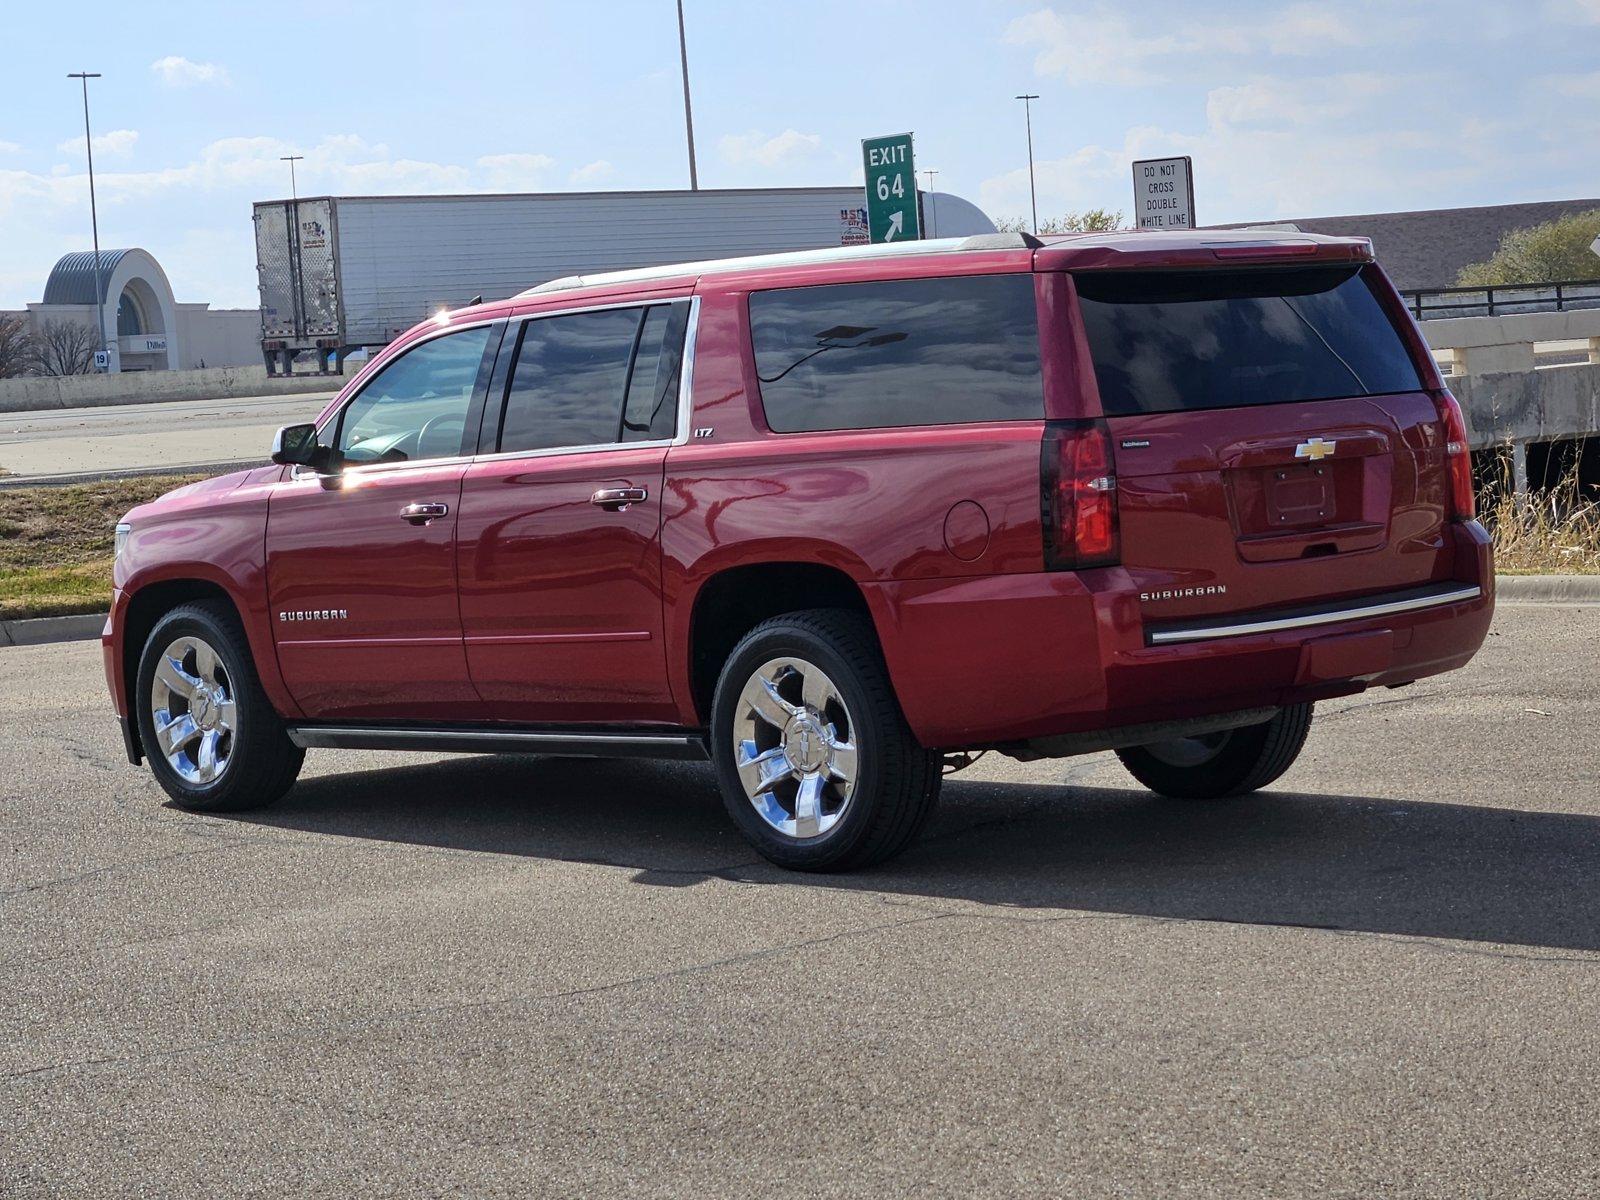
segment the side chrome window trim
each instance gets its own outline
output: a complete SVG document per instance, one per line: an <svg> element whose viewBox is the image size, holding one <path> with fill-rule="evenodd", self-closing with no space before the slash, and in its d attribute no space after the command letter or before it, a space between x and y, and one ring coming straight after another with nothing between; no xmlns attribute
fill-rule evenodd
<svg viewBox="0 0 1600 1200"><path fill-rule="evenodd" d="M522 325L536 320L604 310L649 307L653 305L689 304L689 313L684 332L684 350L679 375L677 426L672 439L623 442L615 441L566 447L478 454L471 461L482 462L555 457L612 450L652 449L685 444L689 440L692 414L692 381L700 302L700 297L696 295L653 300L639 300L548 310L511 318L513 325L507 329L505 345L515 346Z"/></svg>

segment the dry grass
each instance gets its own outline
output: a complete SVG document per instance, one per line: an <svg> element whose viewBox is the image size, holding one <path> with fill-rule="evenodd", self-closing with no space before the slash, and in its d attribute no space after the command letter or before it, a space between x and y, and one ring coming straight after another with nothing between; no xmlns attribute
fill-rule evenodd
<svg viewBox="0 0 1600 1200"><path fill-rule="evenodd" d="M1493 535L1496 571L1513 574L1600 574L1600 496L1595 488L1582 488L1575 469L1568 472L1554 487L1537 491L1520 500L1511 493L1507 480L1500 480L1479 495L1479 517Z"/></svg>
<svg viewBox="0 0 1600 1200"><path fill-rule="evenodd" d="M167 475L103 481L81 485L0 489L0 618L30 617L101 611L109 605L115 523L127 510L183 484L205 477L200 475Z"/></svg>

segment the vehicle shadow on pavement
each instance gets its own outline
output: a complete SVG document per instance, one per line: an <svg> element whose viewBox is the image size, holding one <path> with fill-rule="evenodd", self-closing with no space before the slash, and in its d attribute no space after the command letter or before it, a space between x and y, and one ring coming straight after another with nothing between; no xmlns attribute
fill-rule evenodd
<svg viewBox="0 0 1600 1200"><path fill-rule="evenodd" d="M783 872L758 859L731 827L707 767L696 764L484 756L355 773L306 777L274 807L229 818L265 826L458 850L608 864L634 869L640 885L691 886L709 878L952 899L1017 908L1062 908L1169 918L1296 926L1600 951L1600 818L1465 805L1281 792L1210 803L1167 801L1137 789L948 781L940 811L919 842L884 867L849 875L809 876Z"/></svg>

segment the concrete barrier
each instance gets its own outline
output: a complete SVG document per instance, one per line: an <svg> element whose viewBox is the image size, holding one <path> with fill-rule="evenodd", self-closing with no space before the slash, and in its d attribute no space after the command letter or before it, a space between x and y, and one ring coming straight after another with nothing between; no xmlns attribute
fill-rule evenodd
<svg viewBox="0 0 1600 1200"><path fill-rule="evenodd" d="M349 378L340 376L268 376L264 365L173 371L156 371L53 377L25 377L0 380L0 413L131 404L325 392L337 390Z"/></svg>

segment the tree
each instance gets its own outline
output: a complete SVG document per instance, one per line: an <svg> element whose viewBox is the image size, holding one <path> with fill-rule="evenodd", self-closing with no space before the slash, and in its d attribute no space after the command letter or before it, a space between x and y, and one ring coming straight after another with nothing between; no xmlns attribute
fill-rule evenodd
<svg viewBox="0 0 1600 1200"><path fill-rule="evenodd" d="M69 320L52 320L46 322L34 339L33 367L36 373L49 376L69 376L89 373L95 351L100 348L100 340L92 326Z"/></svg>
<svg viewBox="0 0 1600 1200"><path fill-rule="evenodd" d="M1042 234L1111 231L1121 228L1124 217L1124 212L1095 208L1082 213L1068 212L1057 218L1048 218L1040 224L1038 232ZM1031 232L1030 222L1023 217L1001 219L995 223L998 232Z"/></svg>
<svg viewBox="0 0 1600 1200"><path fill-rule="evenodd" d="M25 374L33 367L36 355L36 350L24 317L14 314L0 314L0 379Z"/></svg>
<svg viewBox="0 0 1600 1200"><path fill-rule="evenodd" d="M1456 281L1458 286L1477 287L1600 279L1600 258L1588 248L1600 233L1600 209L1566 216L1550 222L1511 231L1505 235L1497 252L1487 261L1468 265L1461 270Z"/></svg>

